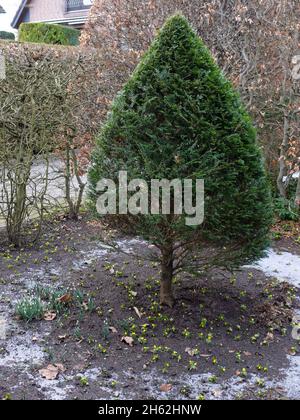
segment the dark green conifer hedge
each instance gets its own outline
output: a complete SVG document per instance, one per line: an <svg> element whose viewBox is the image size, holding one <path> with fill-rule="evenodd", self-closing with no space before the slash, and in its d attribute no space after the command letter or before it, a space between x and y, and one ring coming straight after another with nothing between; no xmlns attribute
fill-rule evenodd
<svg viewBox="0 0 300 420"><path fill-rule="evenodd" d="M9 40L15 40L15 36L14 33L5 31L0 31L0 39Z"/></svg>

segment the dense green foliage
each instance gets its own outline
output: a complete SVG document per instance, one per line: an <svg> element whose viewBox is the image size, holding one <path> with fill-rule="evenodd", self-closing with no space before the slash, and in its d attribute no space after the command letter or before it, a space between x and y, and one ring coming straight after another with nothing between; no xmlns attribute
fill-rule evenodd
<svg viewBox="0 0 300 420"><path fill-rule="evenodd" d="M66 45L75 46L79 44L80 31L76 29L62 26L57 24L35 23L22 23L19 30L19 40L22 42L27 42L40 43L60 45Z"/></svg>
<svg viewBox="0 0 300 420"><path fill-rule="evenodd" d="M282 221L290 220L291 221L296 221L300 220L300 211L295 204L295 200L294 198L296 194L297 183L298 179L294 177L289 183L288 187L286 190L286 198L278 196L277 191L273 191L273 203L274 213L276 217Z"/></svg>
<svg viewBox="0 0 300 420"><path fill-rule="evenodd" d="M5 31L0 31L0 39L11 40L15 40L15 36L14 33Z"/></svg>
<svg viewBox="0 0 300 420"><path fill-rule="evenodd" d="M272 220L270 194L260 150L256 142L256 132L237 94L214 61L208 49L182 16L176 15L167 21L131 78L114 101L108 119L99 136L93 156L93 163L90 173L90 198L94 206L97 199L96 184L101 178L111 178L118 184L118 170L128 170L128 179L141 178L150 183L150 179L205 179L205 219L202 225L195 227L186 226L184 216L170 217L163 215L142 215L129 217L126 221L131 230L156 244L161 251L166 244L175 250L180 242L183 249L190 249L190 242L196 252L207 251L203 257L204 265L236 266L261 256L268 243L268 232ZM212 250L218 249L223 256L215 252L207 252L208 248ZM187 267L196 266L192 261Z"/></svg>
<svg viewBox="0 0 300 420"><path fill-rule="evenodd" d="M276 216L277 217L282 221L290 220L291 221L297 221L300 219L300 215L299 211L295 205L294 200L292 199L286 199L282 197L277 197L273 199L274 212Z"/></svg>

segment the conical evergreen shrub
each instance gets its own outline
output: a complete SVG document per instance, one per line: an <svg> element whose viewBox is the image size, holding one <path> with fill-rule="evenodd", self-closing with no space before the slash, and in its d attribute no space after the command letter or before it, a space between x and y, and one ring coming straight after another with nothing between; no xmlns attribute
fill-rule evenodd
<svg viewBox="0 0 300 420"><path fill-rule="evenodd" d="M189 227L185 222L186 215L131 215L110 217L108 221L114 225L122 216L122 225L156 245L160 252L162 268L160 300L162 304L173 305L172 280L174 275L181 270L189 270L196 273L214 267L232 268L253 261L262 255L268 243L268 233L272 217L269 192L260 150L256 142L256 132L236 92L215 63L209 51L183 16L175 15L167 21L130 79L113 103L110 114L97 140L90 172L90 198L95 208L99 194L96 190L97 182L103 178L113 179L118 187L118 172L124 170L128 172L128 180L141 177L150 185L151 179L205 179L205 211L204 224Z"/></svg>

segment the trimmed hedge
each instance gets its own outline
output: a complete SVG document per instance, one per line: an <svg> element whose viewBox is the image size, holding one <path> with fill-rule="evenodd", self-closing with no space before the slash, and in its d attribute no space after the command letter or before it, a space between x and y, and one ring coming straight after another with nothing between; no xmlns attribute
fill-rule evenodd
<svg viewBox="0 0 300 420"><path fill-rule="evenodd" d="M14 33L10 32L2 31L0 31L0 39L11 40L15 40L15 36Z"/></svg>
<svg viewBox="0 0 300 420"><path fill-rule="evenodd" d="M79 41L80 31L76 29L67 27L60 25L56 24L34 23L21 23L19 31L19 41L24 42L43 43L47 44L60 45L67 45L74 46L79 45Z"/></svg>

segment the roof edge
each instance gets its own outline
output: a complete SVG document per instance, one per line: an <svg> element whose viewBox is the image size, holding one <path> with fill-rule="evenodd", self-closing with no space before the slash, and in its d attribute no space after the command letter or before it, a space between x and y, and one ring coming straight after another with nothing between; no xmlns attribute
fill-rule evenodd
<svg viewBox="0 0 300 420"><path fill-rule="evenodd" d="M29 0L22 0L22 2L19 7L11 23L11 25L14 29L18 29L18 27L19 21L26 5L27 5L28 1Z"/></svg>

